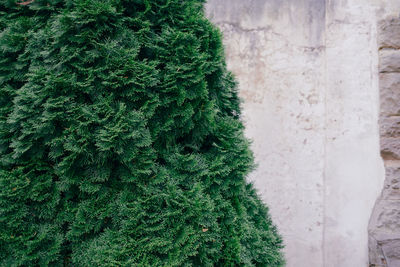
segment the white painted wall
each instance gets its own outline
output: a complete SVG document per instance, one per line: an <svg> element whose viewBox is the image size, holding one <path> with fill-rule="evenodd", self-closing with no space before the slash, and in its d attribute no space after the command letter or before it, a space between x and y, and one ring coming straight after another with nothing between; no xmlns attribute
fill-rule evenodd
<svg viewBox="0 0 400 267"><path fill-rule="evenodd" d="M240 94L244 101L243 108L248 137L253 140L253 149L259 167L251 176L262 197L269 206L273 218L284 238L286 246L285 251L288 267L349 267L368 266L367 233L368 222L376 199L382 189L384 178L383 164L379 154L379 142L378 123L379 97L377 68L378 58L376 39L376 23L378 19L400 12L400 1L395 0L209 0L206 13L223 32L228 66L239 82Z"/></svg>

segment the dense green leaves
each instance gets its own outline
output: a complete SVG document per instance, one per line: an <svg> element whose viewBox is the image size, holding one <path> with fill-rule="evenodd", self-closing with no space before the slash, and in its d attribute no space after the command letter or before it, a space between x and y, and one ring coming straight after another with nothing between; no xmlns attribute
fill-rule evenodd
<svg viewBox="0 0 400 267"><path fill-rule="evenodd" d="M279 266L283 264L281 253L282 242L263 205L245 177L254 166L248 142L244 137L235 82L225 66L220 34L204 16L202 0L47 0L22 1L0 0L0 266Z"/></svg>

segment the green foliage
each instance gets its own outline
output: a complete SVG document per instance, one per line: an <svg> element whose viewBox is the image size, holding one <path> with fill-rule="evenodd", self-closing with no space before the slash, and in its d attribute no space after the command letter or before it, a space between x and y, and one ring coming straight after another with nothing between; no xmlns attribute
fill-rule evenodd
<svg viewBox="0 0 400 267"><path fill-rule="evenodd" d="M282 242L263 205L250 184L244 178L254 166L248 142L244 137L235 82L225 66L220 33L203 15L203 0L38 0L21 2L0 0L0 266L281 266L283 262L281 254Z"/></svg>

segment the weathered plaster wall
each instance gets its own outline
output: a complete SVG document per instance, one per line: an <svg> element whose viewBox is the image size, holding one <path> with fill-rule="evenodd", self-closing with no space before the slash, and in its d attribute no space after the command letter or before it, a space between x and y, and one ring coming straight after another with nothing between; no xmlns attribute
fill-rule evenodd
<svg viewBox="0 0 400 267"><path fill-rule="evenodd" d="M209 0L206 13L224 34L228 67L237 77L243 101L244 118L247 128L247 134L253 141L253 147L259 167L249 178L254 182L285 239L287 266L306 267L313 266L340 267L368 266L368 223L375 201L383 187L384 175L383 164L379 154L379 133L378 122L379 104L378 53L376 40L378 19L400 11L400 1L393 0Z"/></svg>
<svg viewBox="0 0 400 267"><path fill-rule="evenodd" d="M326 36L326 134L325 196L324 257L326 266L368 266L368 224L372 209L383 184L384 174L379 152L379 135L378 126L379 96L377 71L376 18L376 11L368 1L362 0L330 1L327 7Z"/></svg>
<svg viewBox="0 0 400 267"><path fill-rule="evenodd" d="M216 0L209 2L209 12L212 19L223 30L229 69L235 73L240 83L240 92L244 102L243 107L248 136L254 141L253 147L259 167L252 177L262 196L269 205L274 219L285 238L288 261L307 263L311 266L321 266L322 262L323 189L324 153L324 57L322 57L324 41L324 3L313 1L320 4L315 6L311 2L301 6L298 1L269 1Z"/></svg>

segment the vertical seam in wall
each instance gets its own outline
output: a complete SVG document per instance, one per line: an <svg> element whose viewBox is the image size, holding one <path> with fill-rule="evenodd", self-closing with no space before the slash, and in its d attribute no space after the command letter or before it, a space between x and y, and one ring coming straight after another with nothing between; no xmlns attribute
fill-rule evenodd
<svg viewBox="0 0 400 267"><path fill-rule="evenodd" d="M323 212L322 219L322 228L323 226L322 233L322 267L326 266L325 262L326 258L325 244L326 234L326 178L327 156L327 128L328 124L327 119L328 121L327 114L327 100L328 84L327 80L328 76L327 67L327 37L328 31L327 33L328 27L328 8L330 4L330 0L325 0L324 21L325 25L324 26L324 45L325 49L324 54L324 96L324 131L323 162L323 170L322 181L323 185L322 214Z"/></svg>
<svg viewBox="0 0 400 267"><path fill-rule="evenodd" d="M374 236L370 236L370 225L374 215L375 209L377 205L380 200L383 193L386 176L385 166L384 163L384 159L380 156L381 146L380 121L380 112L381 108L380 101L380 90L381 90L380 86L379 63L380 59L379 54L379 47L378 40L379 36L378 29L378 17L374 11L375 16L372 24L371 25L372 28L370 32L375 34L375 36L371 34L371 42L370 46L377 51L377 61L374 62L371 57L370 65L371 71L371 75L376 72L377 74L377 84L373 83L374 77L371 78L371 83L372 83L371 87L376 89L374 85L377 85L377 89L376 96L378 100L377 103L378 108L375 112L377 125L378 137L378 156L381 161L383 168L383 184L380 189L379 193L375 200L370 213L368 222L367 227L367 254L369 264L370 262L370 257L369 243L370 243L369 239L372 238L376 244L378 242Z"/></svg>

